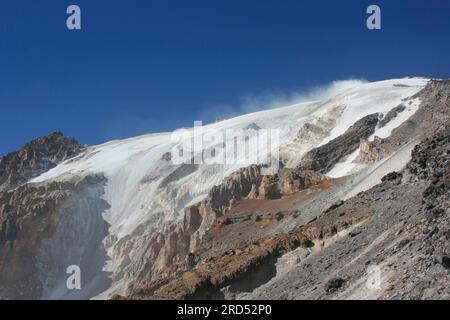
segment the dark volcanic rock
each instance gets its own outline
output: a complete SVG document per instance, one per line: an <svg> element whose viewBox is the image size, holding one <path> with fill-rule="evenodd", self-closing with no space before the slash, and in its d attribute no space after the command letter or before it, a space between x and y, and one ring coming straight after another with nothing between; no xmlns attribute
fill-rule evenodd
<svg viewBox="0 0 450 320"><path fill-rule="evenodd" d="M332 293L336 291L344 285L345 281L344 279L340 278L333 278L327 282L325 286L325 290L328 294Z"/></svg>
<svg viewBox="0 0 450 320"><path fill-rule="evenodd" d="M406 109L405 105L402 104L390 110L379 123L379 127L381 128L383 127L396 117L397 117L398 114L402 112Z"/></svg>
<svg viewBox="0 0 450 320"><path fill-rule="evenodd" d="M345 133L324 145L309 151L303 158L297 169L302 171L307 170L311 170L324 173L332 169L332 167L342 159L356 150L359 146L362 139L366 139L374 133L378 120L379 113L374 113L363 118L358 121L348 129Z"/></svg>
<svg viewBox="0 0 450 320"><path fill-rule="evenodd" d="M381 179L382 182L386 181L390 181L394 180L401 179L403 175L402 174L402 173L395 172L391 172L389 173Z"/></svg>

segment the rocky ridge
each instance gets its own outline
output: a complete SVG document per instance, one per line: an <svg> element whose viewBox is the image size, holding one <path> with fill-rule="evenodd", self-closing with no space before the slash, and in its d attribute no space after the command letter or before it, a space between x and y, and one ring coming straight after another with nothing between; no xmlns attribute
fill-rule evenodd
<svg viewBox="0 0 450 320"><path fill-rule="evenodd" d="M331 170L333 166L346 156L357 150L362 139L366 139L374 133L376 125L378 124L380 114L376 113L367 116L357 121L343 134L324 145L313 149L306 154L302 159L300 164L298 165L297 170L310 170L325 173Z"/></svg>
<svg viewBox="0 0 450 320"><path fill-rule="evenodd" d="M75 139L66 137L61 132L56 132L47 136L41 137L28 143L22 147L19 151L10 153L0 158L0 191L13 188L27 182L31 178L38 176L56 166L57 164L75 156L81 152L83 148Z"/></svg>

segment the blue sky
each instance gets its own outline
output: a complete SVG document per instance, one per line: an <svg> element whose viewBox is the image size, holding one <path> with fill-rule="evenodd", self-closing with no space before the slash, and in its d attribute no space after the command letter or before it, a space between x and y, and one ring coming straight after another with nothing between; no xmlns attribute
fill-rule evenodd
<svg viewBox="0 0 450 320"><path fill-rule="evenodd" d="M194 120L210 121L216 116L238 109L245 97L255 97L262 100L270 96L304 91L339 79L358 78L373 80L407 76L450 77L450 2L446 0L415 0L375 1L353 0L338 1L260 0L169 0L153 1L133 0L121 1L91 0L41 0L37 1L1 0L0 5L0 154L15 150L30 139L58 130L76 138L82 143L93 144L150 132L169 131L179 127L192 125ZM365 25L366 9L369 4L378 4L382 10L382 31L368 31ZM82 12L82 31L66 30L66 7L71 4L80 5Z"/></svg>

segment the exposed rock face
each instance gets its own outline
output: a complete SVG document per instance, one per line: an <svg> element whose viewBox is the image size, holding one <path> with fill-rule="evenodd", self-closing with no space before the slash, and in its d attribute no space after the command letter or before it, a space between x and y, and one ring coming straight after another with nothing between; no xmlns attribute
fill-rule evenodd
<svg viewBox="0 0 450 320"><path fill-rule="evenodd" d="M141 236L147 249L143 255L135 258L142 262L141 271L137 280L133 281L128 288L130 292L140 291L151 292L171 279L176 272L183 270L190 265L190 254L196 250L204 233L212 227L218 218L232 203L245 197L251 190L252 184L262 179L259 166L255 165L238 170L225 179L222 184L213 188L206 199L194 205L185 208L183 222L173 222L158 231L154 230ZM122 244L127 247L131 246L126 238L114 248L118 255L127 256L126 249L121 249Z"/></svg>
<svg viewBox="0 0 450 320"><path fill-rule="evenodd" d="M429 186L423 191L424 205L424 209L426 218L431 221L437 219L441 216L449 213L450 203L450 126L446 126L431 138L427 138L420 144L416 146L412 153L412 159L407 168L408 172L414 175L414 179L430 181Z"/></svg>
<svg viewBox="0 0 450 320"><path fill-rule="evenodd" d="M106 204L99 199L102 193L102 186L106 180L101 176L86 176L86 177L64 182L54 182L44 185L23 185L9 191L0 192L0 299L38 299L50 293L66 275L65 270L70 264L84 266L86 283L93 277L87 270L97 274L98 270L93 269L103 266L95 266L94 254L96 250L100 249L101 242L107 231L107 224L103 222L100 213L106 208ZM93 222L80 223L80 220L76 220L78 215L82 215L82 219ZM84 250L79 246L84 242L90 250Z"/></svg>
<svg viewBox="0 0 450 320"><path fill-rule="evenodd" d="M130 298L137 299L149 298L154 299L202 299L221 298L225 297L224 291L253 290L255 286L259 286L271 279L263 276L273 268L276 260L284 254L299 248L312 248L316 241L331 237L368 217L368 212L364 210L345 215L342 210L336 210L322 215L317 219L305 226L299 227L288 233L264 237L249 244L245 243L223 250L208 258L202 259L192 270L186 270L183 274L157 289L150 291L141 288L134 291ZM260 274L262 279L255 278L254 274Z"/></svg>
<svg viewBox="0 0 450 320"><path fill-rule="evenodd" d="M406 108L407 107L403 104L400 105L390 110L383 118L380 122L379 124L380 128L384 127L387 124L392 120L397 117L399 113L403 112Z"/></svg>
<svg viewBox="0 0 450 320"><path fill-rule="evenodd" d="M221 216L235 203L245 198L250 199L277 199L288 196L303 190L320 186L329 180L322 174L311 171L306 171L300 172L287 168L280 169L279 172L273 175L261 175L261 166L253 165L239 170L226 178L222 184L213 188L210 193L208 199L185 209L184 229L189 235L191 239L190 244L191 253L197 248L200 240L207 230L211 228L217 217Z"/></svg>
<svg viewBox="0 0 450 320"><path fill-rule="evenodd" d="M358 155L354 162L359 163L364 163L369 164L374 163L378 161L388 154L389 152L384 146L384 140L376 136L373 141L363 140L360 144L360 150Z"/></svg>
<svg viewBox="0 0 450 320"><path fill-rule="evenodd" d="M341 160L341 159L355 151L359 147L361 139L366 139L374 133L378 120L379 113L375 113L367 116L359 120L353 125L343 134L337 138L320 147L313 149L303 157L297 169L301 171L310 170L325 173L332 169L333 166Z"/></svg>
<svg viewBox="0 0 450 320"><path fill-rule="evenodd" d="M328 180L324 175L313 171L309 171L297 172L291 169L283 168L277 174L269 176L264 176L259 184L253 184L252 191L247 197L251 199L276 199L296 193L302 190L308 189L319 185Z"/></svg>
<svg viewBox="0 0 450 320"><path fill-rule="evenodd" d="M215 224L225 222L217 219L223 216L232 205L243 199L275 199L291 195L302 190L320 186L329 180L321 174L309 171L303 172L296 172L290 169L284 168L274 175L266 176L261 175L261 166L253 165L241 169L233 173L219 185L212 188L207 199L185 209L183 223L174 222L160 232L153 232L146 241L147 250L145 256L140 258L146 266L138 281L133 281L129 287L130 292L144 291L148 293L154 290L171 279L174 273L182 271L190 267L190 257L199 247L203 237Z"/></svg>
<svg viewBox="0 0 450 320"><path fill-rule="evenodd" d="M296 233L289 236L267 238L250 245L228 250L213 258L200 264L196 269L183 273L181 277L153 292L152 298L163 299L199 299L222 298L225 296L219 291L224 287L236 285L243 278L249 276L267 263L269 263L276 257L287 251L292 250L300 246L305 247L309 247L313 245L307 238L300 233ZM143 292L136 292L134 297L138 299Z"/></svg>
<svg viewBox="0 0 450 320"><path fill-rule="evenodd" d="M261 166L253 165L241 169L233 173L223 181L220 185L213 187L208 197L213 209L220 212L228 208L229 205L246 197L251 191L253 185L259 185L264 177L261 174Z"/></svg>
<svg viewBox="0 0 450 320"><path fill-rule="evenodd" d="M1 193L0 203L2 204L0 211L0 247L2 259L0 261L0 295L3 299L12 298L34 298L39 297L42 293L42 285L36 275L37 273L36 262L34 258L39 246L38 242L43 238L50 235L54 231L56 224L55 218L56 214L55 208L67 199L67 195L56 190L45 198L41 197L40 200L35 199L35 193L39 192L44 193L46 188L39 190L35 189L31 189L26 186L22 186L13 191ZM24 203L24 205L19 205L19 203Z"/></svg>
<svg viewBox="0 0 450 320"><path fill-rule="evenodd" d="M185 212L198 212L198 215L204 217L213 212L215 212L220 215L233 204L240 200L245 198L254 199L276 199L319 185L328 180L328 178L319 173L311 171L298 171L293 169L285 168L280 169L279 172L273 175L261 175L261 166L255 165L239 169L235 172L225 179L220 185L213 187L207 199L194 206L198 209L187 208Z"/></svg>
<svg viewBox="0 0 450 320"><path fill-rule="evenodd" d="M385 140L375 136L373 141L368 141L367 139L363 139L360 144L360 150L358 155L354 162L359 163L371 164L376 162L380 160L389 155L393 151L391 147L387 144ZM382 119L379 123L379 127L381 128L385 126L391 121L398 116L399 113L405 111L406 107L404 104L402 104L390 110Z"/></svg>
<svg viewBox="0 0 450 320"><path fill-rule="evenodd" d="M31 178L35 177L48 170L54 167L59 163L68 159L76 155L82 151L83 147L74 139L65 137L60 132L56 132L47 136L39 138L28 143L22 147L19 151L10 153L0 159L0 191L7 189L13 188L28 181Z"/></svg>

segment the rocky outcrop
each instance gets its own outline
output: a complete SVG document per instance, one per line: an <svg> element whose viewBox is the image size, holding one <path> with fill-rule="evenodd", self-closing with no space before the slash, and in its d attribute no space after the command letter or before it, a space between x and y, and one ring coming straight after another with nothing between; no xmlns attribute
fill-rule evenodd
<svg viewBox="0 0 450 320"><path fill-rule="evenodd" d="M380 120L379 127L381 128L385 126L391 121L398 116L399 113L403 112L406 108L406 107L403 103L392 109L384 116L382 120Z"/></svg>
<svg viewBox="0 0 450 320"><path fill-rule="evenodd" d="M235 203L243 199L277 199L294 194L303 190L322 186L330 179L319 173L311 171L297 171L287 168L283 168L273 175L261 175L261 166L255 165L243 168L235 172L225 179L222 184L213 188L206 200L185 209L184 222L184 229L190 238L190 246L191 252L197 248L200 240L207 230L210 229L218 217L222 216Z"/></svg>
<svg viewBox="0 0 450 320"><path fill-rule="evenodd" d="M220 185L213 187L209 194L207 201L210 203L213 210L218 212L222 212L235 202L240 200L248 196L252 189L253 185L259 185L263 179L263 175L261 173L261 166L257 165L253 165L251 166L242 168L225 178L223 182Z"/></svg>
<svg viewBox="0 0 450 320"><path fill-rule="evenodd" d="M361 140L366 139L374 133L378 120L379 114L375 113L367 116L359 120L348 129L345 133L329 142L308 152L302 159L297 169L300 171L310 170L325 173L332 169L339 161L358 149Z"/></svg>
<svg viewBox="0 0 450 320"><path fill-rule="evenodd" d="M286 196L288 196L303 190L319 186L329 179L323 175L313 171L306 171L298 172L288 168L281 168L277 174L263 177L259 184L252 184L252 190L246 198L253 199L277 199Z"/></svg>
<svg viewBox="0 0 450 320"><path fill-rule="evenodd" d="M384 140L376 136L375 136L373 141L363 140L361 141L359 149L359 153L357 157L353 162L360 163L370 164L376 162L383 158L389 154L389 150L385 146Z"/></svg>
<svg viewBox="0 0 450 320"><path fill-rule="evenodd" d="M391 147L387 142L376 135L372 141L365 139L361 141L359 149L359 153L357 157L354 161L356 163L372 164L386 157L392 153ZM391 121L397 117L399 113L405 111L406 107L403 103L392 109L381 119L379 123L379 127L381 128L385 126Z"/></svg>
<svg viewBox="0 0 450 320"><path fill-rule="evenodd" d="M39 138L30 142L25 145L18 151L10 153L0 159L0 191L12 188L27 182L29 179L33 178L54 167L59 163L73 157L82 151L83 147L74 139L65 137L58 131L47 136Z"/></svg>
<svg viewBox="0 0 450 320"><path fill-rule="evenodd" d="M320 173L309 171L299 171L287 168L283 168L273 175L261 175L261 166L257 165L253 165L248 167L242 168L225 178L221 184L212 188L206 200L185 209L185 217L188 217L188 221L195 221L195 226L201 226L200 220L213 213L221 215L233 204L245 198L252 199L277 199L294 194L300 191L321 185L329 179Z"/></svg>

